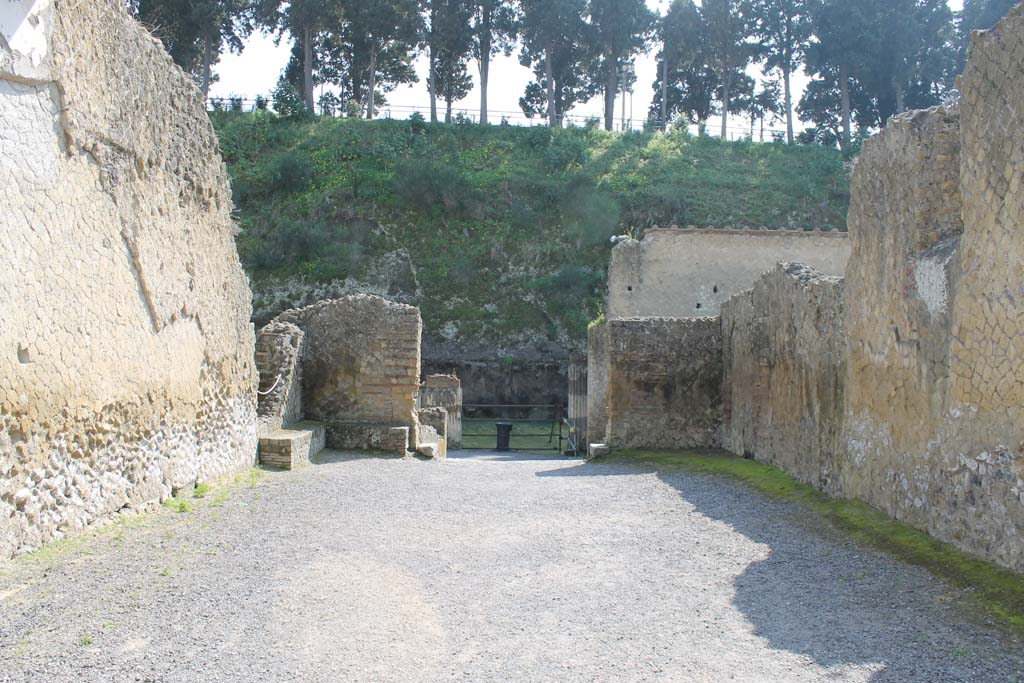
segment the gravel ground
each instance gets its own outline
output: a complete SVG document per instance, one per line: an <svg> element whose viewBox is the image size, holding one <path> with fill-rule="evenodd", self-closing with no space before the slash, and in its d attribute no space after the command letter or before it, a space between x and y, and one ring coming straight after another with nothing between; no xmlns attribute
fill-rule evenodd
<svg viewBox="0 0 1024 683"><path fill-rule="evenodd" d="M134 524L115 525L71 547L0 566L0 681L206 681L590 683L607 682L948 682L1024 682L1024 646L968 610L958 594L927 573L858 546L800 507L764 497L731 480L711 476L656 473L639 465L595 464L543 456L462 456L440 463L331 456L299 473L268 473L257 486L241 486L225 499L211 495L188 514L162 510Z"/></svg>

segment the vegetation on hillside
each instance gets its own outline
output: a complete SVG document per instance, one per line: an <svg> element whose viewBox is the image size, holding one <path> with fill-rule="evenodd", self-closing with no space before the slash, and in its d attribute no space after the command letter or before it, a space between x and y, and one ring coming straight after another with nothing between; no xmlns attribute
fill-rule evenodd
<svg viewBox="0 0 1024 683"><path fill-rule="evenodd" d="M565 343L583 338L587 322L598 315L613 234L637 234L654 224L844 230L849 176L838 152L821 147L735 142L691 137L682 130L668 134L608 134L594 127L561 129L432 124L420 120L368 122L348 119L288 120L257 112L213 114L232 180L242 233L238 242L242 259L259 292L270 283L301 275L309 282L367 278L375 258L404 249L411 256L419 287L427 334L465 341L523 343L542 338Z"/></svg>

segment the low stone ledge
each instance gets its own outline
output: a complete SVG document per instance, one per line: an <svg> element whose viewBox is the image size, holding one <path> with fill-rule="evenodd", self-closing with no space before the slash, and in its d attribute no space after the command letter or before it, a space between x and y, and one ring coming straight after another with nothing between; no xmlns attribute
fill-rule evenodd
<svg viewBox="0 0 1024 683"><path fill-rule="evenodd" d="M343 451L370 451L390 453L403 457L408 456L410 441L410 427L392 425L357 422L335 422L326 423L326 442L329 449Z"/></svg>
<svg viewBox="0 0 1024 683"><path fill-rule="evenodd" d="M308 465L314 456L325 448L326 442L326 430L324 425L318 423L304 422L287 429L275 430L259 438L259 451L260 463L265 466L289 470Z"/></svg>

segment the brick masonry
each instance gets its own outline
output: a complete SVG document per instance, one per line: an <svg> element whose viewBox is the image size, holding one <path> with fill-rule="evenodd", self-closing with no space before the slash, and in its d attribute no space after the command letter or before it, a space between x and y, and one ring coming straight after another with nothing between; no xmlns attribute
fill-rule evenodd
<svg viewBox="0 0 1024 683"><path fill-rule="evenodd" d="M404 428L406 447L415 448L417 429L416 405L419 391L421 319L419 310L414 307L391 302L376 296L359 295L318 303L308 307L285 312L276 319L276 323L291 323L303 331L305 348L302 354L302 402L305 418L328 424L328 448L381 450L381 443L386 443L384 450L397 450L397 438L381 437L391 428ZM359 446L358 434L367 436L366 446ZM369 425L365 430L352 428L356 424Z"/></svg>
<svg viewBox="0 0 1024 683"><path fill-rule="evenodd" d="M290 470L308 465L316 454L326 447L326 428L320 423L298 423L293 429L272 431L261 436L259 440L259 449L261 464L271 467Z"/></svg>

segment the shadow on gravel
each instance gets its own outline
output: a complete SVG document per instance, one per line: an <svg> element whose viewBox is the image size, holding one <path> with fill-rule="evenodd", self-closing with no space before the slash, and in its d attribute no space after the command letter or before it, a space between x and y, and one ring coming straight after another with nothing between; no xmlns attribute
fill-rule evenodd
<svg viewBox="0 0 1024 683"><path fill-rule="evenodd" d="M773 648L813 658L820 665L831 667L862 666L880 668L867 679L874 683L998 680L1011 683L1024 681L1024 676L1009 658L1002 662L985 661L976 649L996 650L998 636L958 622L955 613L940 603L949 600L949 591L932 575L856 544L813 511L792 502L780 501L724 477L678 470L665 471L651 464L614 461L581 464L537 473L538 477L596 477L656 474L700 514L726 524L749 539L770 548L767 559L752 562L734 580L735 595L732 602L753 627L756 635L767 640ZM765 502L752 507L749 497L758 497Z"/></svg>
<svg viewBox="0 0 1024 683"><path fill-rule="evenodd" d="M461 450L448 452L448 460L483 460L499 462L533 462L537 461L566 462L573 462L582 463L583 459L550 453L510 452L484 451L469 451Z"/></svg>

